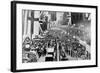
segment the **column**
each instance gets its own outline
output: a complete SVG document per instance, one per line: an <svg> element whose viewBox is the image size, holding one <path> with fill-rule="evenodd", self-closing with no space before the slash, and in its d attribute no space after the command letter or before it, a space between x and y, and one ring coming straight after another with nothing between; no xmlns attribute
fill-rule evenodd
<svg viewBox="0 0 100 73"><path fill-rule="evenodd" d="M40 26L39 21L34 21L33 31L32 38L35 38L36 35L39 35L39 30ZM40 11L34 11L34 19L37 18L41 17L40 16Z"/></svg>
<svg viewBox="0 0 100 73"><path fill-rule="evenodd" d="M61 25L63 18L63 14L65 13L61 12L56 12L56 19L57 17L56 22L56 26L57 26Z"/></svg>
<svg viewBox="0 0 100 73"><path fill-rule="evenodd" d="M23 26L24 24L23 29L23 42L25 38L26 38L27 32L27 17L28 11L27 10L23 10L23 16L22 21L23 19Z"/></svg>
<svg viewBox="0 0 100 73"><path fill-rule="evenodd" d="M27 29L27 35L31 40L31 11L32 10L28 11L28 15L27 26L28 24Z"/></svg>
<svg viewBox="0 0 100 73"><path fill-rule="evenodd" d="M57 61L59 61L60 54L59 56L60 53L59 52L59 43L57 43Z"/></svg>

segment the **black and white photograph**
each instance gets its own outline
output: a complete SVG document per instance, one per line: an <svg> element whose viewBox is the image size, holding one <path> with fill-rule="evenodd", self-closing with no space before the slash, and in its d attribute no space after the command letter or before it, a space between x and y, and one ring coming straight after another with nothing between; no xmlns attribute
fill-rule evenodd
<svg viewBox="0 0 100 73"><path fill-rule="evenodd" d="M90 33L91 27L91 13L87 13L69 12L64 12L48 11L26 10L22 10L22 42L22 62L25 63L43 62L46 62L51 61L51 62L55 61L59 62L60 61L81 60L90 60L91 58L91 31Z"/></svg>
<svg viewBox="0 0 100 73"><path fill-rule="evenodd" d="M46 70L59 69L76 68L93 67L97 67L97 7L95 6L81 5L61 4L51 3L31 2L27 2L13 1L12 4L12 29L12 47L11 51L12 61L11 67L12 65L12 70L13 72L22 71L31 71Z"/></svg>

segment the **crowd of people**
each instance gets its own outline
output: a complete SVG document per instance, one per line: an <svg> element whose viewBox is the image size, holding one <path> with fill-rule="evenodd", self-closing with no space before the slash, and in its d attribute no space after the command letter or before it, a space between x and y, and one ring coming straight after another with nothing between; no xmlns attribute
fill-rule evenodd
<svg viewBox="0 0 100 73"><path fill-rule="evenodd" d="M67 57L67 60L76 60L80 59L83 60L90 59L90 53L85 49L87 48L78 42L72 42L69 44L70 43L61 42L59 45L59 50L60 48L61 52L64 52L59 55L61 55L65 57L65 61ZM63 61L64 59L62 56Z"/></svg>
<svg viewBox="0 0 100 73"><path fill-rule="evenodd" d="M83 60L87 60L91 58L90 54L86 49L86 47L81 44L77 41L71 42L67 40L51 39L32 39L31 41L31 39L27 37L23 43L23 52L22 50L23 57L22 55L23 60L22 58L23 63L28 62L26 63L34 62L38 62L38 61L42 62L44 60L40 60L41 57L44 57L45 58L44 61L54 61L58 61L57 57L58 59L59 57L59 61L76 60L80 59ZM46 56L51 56L50 55L52 56L52 60L51 57L47 58L49 59L47 60ZM58 51L60 52L57 52Z"/></svg>

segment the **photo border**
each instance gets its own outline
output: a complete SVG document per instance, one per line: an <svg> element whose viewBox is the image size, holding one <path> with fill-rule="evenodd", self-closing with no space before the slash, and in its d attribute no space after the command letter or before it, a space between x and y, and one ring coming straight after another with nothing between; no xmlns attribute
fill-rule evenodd
<svg viewBox="0 0 100 73"><path fill-rule="evenodd" d="M83 5L79 5L69 4L65 4L51 3L38 2L34 2L22 1L11 1L11 70L12 72L16 72L31 71L38 71L42 70L40 71L45 70L51 70L66 69L80 68L84 68L97 67L98 65L98 28L97 30L98 24L98 7L97 6ZM76 66L72 67L74 66L70 67L58 67L54 68L56 67L52 68L47 68L33 69L18 70L16 68L16 31L17 33L16 28L17 30L16 23L16 15L17 13L16 12L17 4L30 4L41 5L56 6L63 6L72 7L76 7L91 8L95 8L96 10L96 31L95 29L96 33L95 35L96 37L96 44L95 42L96 46L96 57L95 61L96 59L96 64L95 65L81 66Z"/></svg>

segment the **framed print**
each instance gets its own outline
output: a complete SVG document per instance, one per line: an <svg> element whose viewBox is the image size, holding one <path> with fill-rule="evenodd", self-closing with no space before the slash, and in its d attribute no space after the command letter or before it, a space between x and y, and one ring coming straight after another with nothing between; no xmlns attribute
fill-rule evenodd
<svg viewBox="0 0 100 73"><path fill-rule="evenodd" d="M12 1L11 4L11 70L12 72L29 71L48 70L59 69L79 68L92 67L97 67L97 6L80 5L64 4L49 3L33 2L16 1Z"/></svg>

